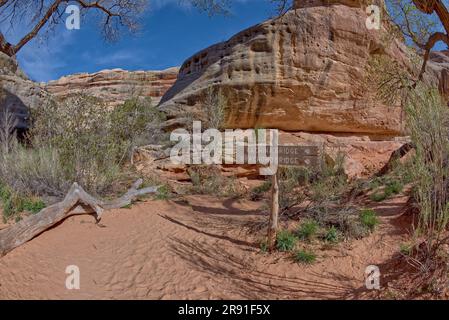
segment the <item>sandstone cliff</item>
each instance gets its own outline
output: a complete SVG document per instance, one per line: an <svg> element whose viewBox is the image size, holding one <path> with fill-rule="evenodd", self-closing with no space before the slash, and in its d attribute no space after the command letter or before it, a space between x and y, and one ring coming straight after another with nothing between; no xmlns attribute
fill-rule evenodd
<svg viewBox="0 0 449 320"><path fill-rule="evenodd" d="M114 106L122 103L134 94L141 96L150 97L155 104L159 103L160 99L163 95L172 85L175 81L178 73L178 68L172 68L162 71L138 71L132 72L119 69L109 70L105 70L92 74L84 73L66 76L55 81L51 81L46 85L46 89L56 97L64 98L69 95L83 92L88 95L94 96L100 98L110 105Z"/></svg>
<svg viewBox="0 0 449 320"><path fill-rule="evenodd" d="M296 10L291 10L280 18L269 20L239 33L227 41L212 46L196 54L185 61L180 70L178 79L172 88L162 98L160 108L168 113L171 119L167 126L183 125L185 113L200 108L205 89L211 86L220 88L228 100L227 128L241 128L269 127L290 131L373 134L394 136L401 133L401 109L396 106L386 106L373 98L373 91L366 84L366 69L371 57L376 54L387 54L399 60L407 60L406 50L399 40L386 40L386 30L368 30L365 25L367 17L364 6L357 0L323 2L314 1L298 1Z"/></svg>

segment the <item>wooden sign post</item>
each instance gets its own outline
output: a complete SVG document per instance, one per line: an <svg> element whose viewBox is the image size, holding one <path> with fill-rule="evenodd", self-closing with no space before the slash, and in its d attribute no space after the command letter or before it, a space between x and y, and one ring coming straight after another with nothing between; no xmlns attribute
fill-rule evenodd
<svg viewBox="0 0 449 320"><path fill-rule="evenodd" d="M279 146L278 151L278 161L279 167L319 167L320 165L319 146ZM273 250L276 244L277 233L279 228L279 214L280 210L279 205L279 172L278 172L272 176L271 200L270 215L267 238L269 249Z"/></svg>

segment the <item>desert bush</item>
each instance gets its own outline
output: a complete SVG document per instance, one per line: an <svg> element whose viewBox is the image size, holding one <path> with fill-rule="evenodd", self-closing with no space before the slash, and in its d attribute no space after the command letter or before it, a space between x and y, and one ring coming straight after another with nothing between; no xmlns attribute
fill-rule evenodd
<svg viewBox="0 0 449 320"><path fill-rule="evenodd" d="M297 232L299 239L304 240L310 241L311 240L316 236L319 229L319 226L317 222L312 220L308 220L301 224Z"/></svg>
<svg viewBox="0 0 449 320"><path fill-rule="evenodd" d="M252 189L250 193L250 199L253 201L261 200L264 194L271 190L272 184L270 180L266 180L263 184Z"/></svg>
<svg viewBox="0 0 449 320"><path fill-rule="evenodd" d="M281 168L279 172L280 178L280 202L281 212L286 213L291 217L296 216L306 220L298 229L298 237L305 240L309 240L316 236L328 242L336 242L341 238L362 238L370 233L363 225L359 217L359 211L357 207L348 202L348 196L352 189L352 185L349 183L343 167L345 157L344 153L339 152L334 161L326 161L323 158L321 170L312 170L305 168ZM306 200L308 200L307 205L291 210L295 206L302 203ZM321 230L329 230L329 234L322 234Z"/></svg>
<svg viewBox="0 0 449 320"><path fill-rule="evenodd" d="M387 182L383 190L381 191L375 191L372 195L371 193L370 199L373 201L380 202L385 200L389 198L394 195L400 194L402 191L404 187L401 181L397 180L394 180Z"/></svg>
<svg viewBox="0 0 449 320"><path fill-rule="evenodd" d="M340 238L340 233L336 227L335 226L331 226L326 232L323 237L323 240L329 243L335 243L339 242Z"/></svg>
<svg viewBox="0 0 449 320"><path fill-rule="evenodd" d="M119 142L123 149L123 155L132 152L133 148L143 145L154 144L159 144L167 142L169 138L167 133L162 130L162 123L166 120L166 116L151 104L151 99L142 99L137 97L133 97L113 109L110 116L111 117L110 132L115 141Z"/></svg>
<svg viewBox="0 0 449 320"><path fill-rule="evenodd" d="M276 245L277 249L282 252L292 251L296 245L297 241L297 239L293 233L287 230L282 230L277 234Z"/></svg>
<svg viewBox="0 0 449 320"><path fill-rule="evenodd" d="M305 216L315 221L323 228L335 228L339 236L349 239L351 238L356 239L360 239L368 235L369 231L362 223L360 219L360 212L358 208L349 204L326 204L322 205L311 205L304 213Z"/></svg>
<svg viewBox="0 0 449 320"><path fill-rule="evenodd" d="M61 103L51 101L33 113L33 124L30 134L30 139L34 149L48 148L55 151L58 156L58 162L64 173L65 180L79 183L87 190L95 194L105 194L114 181L120 180L120 165L129 145L123 144L121 139L117 140L116 131L112 129L111 112L104 103L95 98L80 95L75 97L71 97Z"/></svg>
<svg viewBox="0 0 449 320"><path fill-rule="evenodd" d="M399 249L400 253L406 256L410 256L412 254L413 250L413 245L410 243L401 243Z"/></svg>
<svg viewBox="0 0 449 320"><path fill-rule="evenodd" d="M365 209L360 212L360 220L363 226L367 228L368 230L373 231L374 231L375 227L379 224L379 220L378 219L375 211L371 209Z"/></svg>
<svg viewBox="0 0 449 320"><path fill-rule="evenodd" d="M373 201L377 202L381 202L387 199L387 194L384 192L376 192L371 195L370 194L370 199Z"/></svg>
<svg viewBox="0 0 449 320"><path fill-rule="evenodd" d="M225 128L225 120L227 104L227 99L220 90L211 87L207 89L203 103L202 108L205 115L205 128L207 129L211 128L221 130Z"/></svg>
<svg viewBox="0 0 449 320"><path fill-rule="evenodd" d="M25 211L34 214L39 212L47 206L44 201L36 197L30 197L22 195L9 188L10 187L0 184L0 199L2 207L3 215L3 221L5 222L14 217L16 221L20 220L20 213Z"/></svg>
<svg viewBox="0 0 449 320"><path fill-rule="evenodd" d="M64 172L65 180L79 183L90 192L101 195L112 192L114 185L127 178L124 167L133 149L139 145L152 143L160 129L159 125L163 120L161 113L151 106L149 101L136 98L130 99L123 104L112 109L107 107L101 100L84 95L78 95L67 99L60 103L51 101L33 113L33 124L30 134L30 139L35 149L46 148L57 151L58 161Z"/></svg>
<svg viewBox="0 0 449 320"><path fill-rule="evenodd" d="M310 187L311 191L310 197L313 202L319 205L321 205L339 200L340 198L348 188L348 180L344 170L344 166L345 154L341 152L338 152L334 163L330 163L323 160L322 170L317 173L315 179Z"/></svg>
<svg viewBox="0 0 449 320"><path fill-rule="evenodd" d="M221 197L239 197L243 195L245 191L238 181L233 177L227 177L222 175L220 170L217 166L198 165L192 166L187 170L192 182L192 185L189 191L191 193L196 194L215 195Z"/></svg>
<svg viewBox="0 0 449 320"><path fill-rule="evenodd" d="M260 241L259 246L262 253L267 253L269 250L269 245L267 240L266 239L262 239L264 240Z"/></svg>
<svg viewBox="0 0 449 320"><path fill-rule="evenodd" d="M157 193L155 197L158 200L167 200L171 198L172 194L172 192L169 186L170 185L165 184L158 188L158 189Z"/></svg>
<svg viewBox="0 0 449 320"><path fill-rule="evenodd" d="M417 235L423 236L426 240L426 245L429 256L434 256L440 246L449 221L449 179L449 110L437 90L423 87L416 90L411 94L407 104L406 113L410 133L415 146L415 154L411 168L411 172L414 182L413 195L420 213L419 224L416 231Z"/></svg>
<svg viewBox="0 0 449 320"><path fill-rule="evenodd" d="M281 212L287 210L293 206L302 202L307 198L303 192L298 192L298 188L305 186L310 182L310 178L311 172L309 169L301 167L288 167L282 168L282 167L278 169L279 171L279 203Z"/></svg>
<svg viewBox="0 0 449 320"><path fill-rule="evenodd" d="M306 250L299 250L294 253L294 260L299 263L304 264L313 264L316 260L316 256L313 252Z"/></svg>
<svg viewBox="0 0 449 320"><path fill-rule="evenodd" d="M8 153L2 153L0 156L1 160L0 165L0 181L18 193L30 196L36 195L62 197L71 185L66 175L66 171L63 167L58 154L57 150L47 147L41 147L33 149L17 144L15 148Z"/></svg>

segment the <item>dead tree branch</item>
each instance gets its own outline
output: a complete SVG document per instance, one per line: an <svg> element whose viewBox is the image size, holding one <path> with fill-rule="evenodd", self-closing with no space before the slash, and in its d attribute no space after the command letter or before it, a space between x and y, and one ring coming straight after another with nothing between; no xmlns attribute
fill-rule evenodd
<svg viewBox="0 0 449 320"><path fill-rule="evenodd" d="M158 187L153 187L138 189L144 181L138 180L128 191L125 195L117 199L110 201L99 200L90 195L80 186L76 183L73 184L63 201L55 204L44 209L36 215L32 215L13 225L0 231L0 257L29 241L67 218L75 215L90 214L94 214L97 222L100 220L105 210L117 209L129 205L140 196L158 192Z"/></svg>

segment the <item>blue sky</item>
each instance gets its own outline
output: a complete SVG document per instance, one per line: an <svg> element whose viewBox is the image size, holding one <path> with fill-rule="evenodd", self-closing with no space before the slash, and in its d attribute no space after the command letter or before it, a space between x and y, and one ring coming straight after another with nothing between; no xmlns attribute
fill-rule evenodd
<svg viewBox="0 0 449 320"><path fill-rule="evenodd" d="M246 28L263 21L273 15L274 10L269 1L257 0L235 0L232 9L232 14L226 17L220 16L211 17L188 6L179 4L177 0L151 0L152 5L145 14L142 29L139 33L131 36L126 34L120 41L112 44L105 42L98 31L98 25L86 21L82 21L80 30L68 30L62 25L53 33L47 41L34 40L21 50L18 55L19 64L29 77L36 81L47 81L60 78L65 75L82 72L94 72L105 69L120 68L130 70L158 70L181 65L183 61L198 51L213 44L227 39L236 33Z"/></svg>

